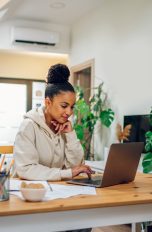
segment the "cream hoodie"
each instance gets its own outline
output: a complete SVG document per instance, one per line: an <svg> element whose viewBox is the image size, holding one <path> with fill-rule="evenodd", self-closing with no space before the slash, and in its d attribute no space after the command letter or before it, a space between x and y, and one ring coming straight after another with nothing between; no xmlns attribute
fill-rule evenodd
<svg viewBox="0 0 152 232"><path fill-rule="evenodd" d="M71 168L77 165L80 165L83 161L83 156L84 156L82 147L76 135L75 131L63 134L58 135L54 134L52 130L47 126L42 108L38 108L30 111L26 114L20 128L15 140L14 152L15 162L15 169L18 176L30 180L52 180L52 181L64 179L72 177L72 173Z"/></svg>

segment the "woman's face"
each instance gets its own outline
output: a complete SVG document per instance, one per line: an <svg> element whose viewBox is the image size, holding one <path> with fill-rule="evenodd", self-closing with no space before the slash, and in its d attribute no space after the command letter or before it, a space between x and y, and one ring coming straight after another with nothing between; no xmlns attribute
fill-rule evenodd
<svg viewBox="0 0 152 232"><path fill-rule="evenodd" d="M51 99L47 97L45 100L46 112L45 110L46 115L50 120L54 120L62 124L66 122L68 119L73 113L73 108L76 100L76 96L75 93L69 91L67 92L63 92L53 97L53 99Z"/></svg>

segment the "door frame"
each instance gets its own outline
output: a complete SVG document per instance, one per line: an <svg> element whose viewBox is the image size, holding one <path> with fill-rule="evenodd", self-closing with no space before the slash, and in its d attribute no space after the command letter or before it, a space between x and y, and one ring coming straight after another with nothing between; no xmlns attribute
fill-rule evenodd
<svg viewBox="0 0 152 232"><path fill-rule="evenodd" d="M91 95L93 94L94 80L94 73L95 59L91 59L89 60L88 60L84 62L77 65L71 66L71 67L70 71L71 69L70 81L73 85L74 81L74 76L76 73L81 71L87 68L91 68L91 84L90 88L91 92L90 90Z"/></svg>

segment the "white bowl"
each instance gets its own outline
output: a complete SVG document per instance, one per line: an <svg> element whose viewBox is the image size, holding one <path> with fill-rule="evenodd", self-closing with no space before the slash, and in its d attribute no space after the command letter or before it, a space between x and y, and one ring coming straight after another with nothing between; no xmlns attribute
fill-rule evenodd
<svg viewBox="0 0 152 232"><path fill-rule="evenodd" d="M41 188L37 189L31 188L20 188L20 190L24 199L28 201L34 201L32 202L42 201L45 195L47 190L45 189L47 188Z"/></svg>

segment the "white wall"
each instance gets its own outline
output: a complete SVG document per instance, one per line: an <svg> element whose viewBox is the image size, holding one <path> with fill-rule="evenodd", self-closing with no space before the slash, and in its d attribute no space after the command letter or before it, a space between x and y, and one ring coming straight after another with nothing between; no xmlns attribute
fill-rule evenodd
<svg viewBox="0 0 152 232"><path fill-rule="evenodd" d="M152 58L152 0L105 0L102 6L79 22L73 27L72 40L71 54L70 56L71 66L79 64L94 57L95 59L95 83L96 85L103 80L107 86L113 107L116 113L117 121L122 121L123 115L132 114L146 114L150 112L150 108L152 105L152 64L151 66ZM99 141L97 145L102 142L106 146L110 140L111 133L108 132L106 139L102 137L102 141Z"/></svg>

